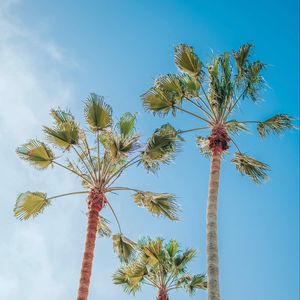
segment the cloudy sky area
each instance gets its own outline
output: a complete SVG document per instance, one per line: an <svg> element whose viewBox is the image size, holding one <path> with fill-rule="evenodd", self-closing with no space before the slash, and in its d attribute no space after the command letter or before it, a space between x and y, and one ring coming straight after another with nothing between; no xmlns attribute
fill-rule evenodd
<svg viewBox="0 0 300 300"><path fill-rule="evenodd" d="M82 102L90 92L100 93L113 108L116 118L128 110L138 113L138 127L144 139L163 122L168 121L174 124L174 119L161 120L143 112L139 97L150 85L157 74L176 72L173 63L173 48L177 43L184 42L193 45L204 61L212 50L219 52L238 48L241 43L252 42L256 44L254 57L270 64L265 76L271 88L265 92L264 101L256 105L246 103L239 115L249 118L264 118L281 111L299 117L299 53L298 1L289 0L275 7L272 1L251 1L251 7L240 7L239 1L230 1L226 4L205 4L200 1L125 1L72 1L0 0L0 130L1 148L0 237L0 300L75 299L84 244L86 221L85 198L71 197L59 200L40 216L28 222L21 222L13 218L12 210L17 194L26 190L44 191L51 195L77 190L79 182L61 170L36 171L15 156L15 147L32 137L42 138L41 125L50 123L49 108L56 107L70 108L82 123ZM262 142L253 133L239 137L242 150L272 166L271 180L259 187L238 174L227 160L223 165L220 196L220 262L223 299L240 300L290 299L295 300L299 298L299 184L299 132L291 132L282 137L272 137ZM191 134L175 162L161 169L157 176L149 175L140 168L129 171L119 184L154 191L175 193L182 207L181 221L175 224L149 216L147 212L134 206L130 195L122 194L111 197L127 235L133 239L146 235L178 239L183 247L196 247L199 253L191 268L192 273L205 271L205 214L209 161L200 157L193 142L195 135ZM111 275L118 265L109 239L97 239L90 300L133 299L111 284ZM175 125L182 130L192 125L189 118L180 115ZM147 288L135 299L155 299L155 292ZM178 300L189 298L180 292L174 293L171 299ZM206 299L204 292L199 292L194 299ZM112 219L109 212L104 212L107 218Z"/></svg>

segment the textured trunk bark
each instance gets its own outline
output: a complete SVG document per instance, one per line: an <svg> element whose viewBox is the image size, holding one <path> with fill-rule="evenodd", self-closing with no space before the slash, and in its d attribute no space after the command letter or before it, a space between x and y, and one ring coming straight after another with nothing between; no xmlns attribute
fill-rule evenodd
<svg viewBox="0 0 300 300"><path fill-rule="evenodd" d="M166 290L167 289L162 288L160 289L159 290L159 294L158 292L157 300L169 300L168 294Z"/></svg>
<svg viewBox="0 0 300 300"><path fill-rule="evenodd" d="M100 190L94 188L90 193L88 197L88 222L86 236L85 249L82 264L80 280L80 284L79 286L77 300L87 300L88 296L92 267L94 254L95 242L96 238L98 221L99 213L104 206L106 201L104 193Z"/></svg>
<svg viewBox="0 0 300 300"><path fill-rule="evenodd" d="M207 254L208 283L208 300L220 300L219 279L218 254L217 224L218 193L219 186L220 164L221 160L222 148L220 147L215 147L212 152L212 156L210 173L209 186L206 222Z"/></svg>

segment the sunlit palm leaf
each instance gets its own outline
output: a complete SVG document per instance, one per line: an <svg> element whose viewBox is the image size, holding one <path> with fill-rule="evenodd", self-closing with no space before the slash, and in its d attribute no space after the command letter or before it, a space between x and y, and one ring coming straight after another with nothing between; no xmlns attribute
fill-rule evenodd
<svg viewBox="0 0 300 300"><path fill-rule="evenodd" d="M177 141L176 130L170 124L165 124L156 130L148 141L144 151L141 153L142 163L147 170L154 172L159 168L160 163L169 163L172 159L179 146Z"/></svg>
<svg viewBox="0 0 300 300"><path fill-rule="evenodd" d="M79 141L79 130L78 125L74 122L66 122L54 127L55 128L50 128L46 126L43 126L43 130L46 135L47 140L54 145L60 148L65 150L69 149L72 145L77 145Z"/></svg>
<svg viewBox="0 0 300 300"><path fill-rule="evenodd" d="M135 247L135 243L127 238L121 234L115 234L117 235L113 235L112 240L113 238L113 246L114 250L118 255L119 259L122 261L128 262L128 261L133 254L134 252Z"/></svg>
<svg viewBox="0 0 300 300"><path fill-rule="evenodd" d="M268 179L267 172L269 169L268 165L267 165L248 156L242 153L235 153L235 157L231 160L235 165L237 169L241 174L249 176L253 181L257 183L261 183L263 181Z"/></svg>
<svg viewBox="0 0 300 300"><path fill-rule="evenodd" d="M211 150L209 145L210 143L208 138L199 136L200 137L196 137L196 143L199 149L201 154L207 158L211 157Z"/></svg>
<svg viewBox="0 0 300 300"><path fill-rule="evenodd" d="M198 57L194 52L193 48L187 45L183 44L179 44L179 45L175 47L174 59L177 66L181 71L186 72L190 75L194 77L198 77L200 75L201 71L202 64Z"/></svg>
<svg viewBox="0 0 300 300"><path fill-rule="evenodd" d="M99 96L94 93L91 93L87 100L85 104L84 110L85 116L86 121L91 131L94 132L98 131L103 130L111 126L112 122L112 108L104 102L104 97Z"/></svg>
<svg viewBox="0 0 300 300"><path fill-rule="evenodd" d="M233 53L233 54L238 72L237 78L238 80L242 78L244 73L245 66L247 62L250 52L251 48L253 48L253 45L249 44L245 44L241 46L239 50Z"/></svg>
<svg viewBox="0 0 300 300"><path fill-rule="evenodd" d="M226 121L225 127L227 132L233 134L237 134L241 131L248 131L247 127L246 127L245 123L241 122L239 122L236 120L231 120L227 122Z"/></svg>
<svg viewBox="0 0 300 300"><path fill-rule="evenodd" d="M292 129L296 128L292 123L292 121L296 119L286 114L277 114L263 122L259 122L257 128L259 135L263 138L272 133L275 134L279 134L286 130L287 129Z"/></svg>
<svg viewBox="0 0 300 300"><path fill-rule="evenodd" d="M199 95L199 91L200 85L199 81L187 74L182 74L178 76L177 76L180 81L182 88L183 92L183 96L188 99L198 97Z"/></svg>
<svg viewBox="0 0 300 300"><path fill-rule="evenodd" d="M64 123L72 122L76 121L74 119L74 116L69 112L71 111L65 111L59 108L57 109L51 109L50 113L54 120L56 125L58 126Z"/></svg>
<svg viewBox="0 0 300 300"><path fill-rule="evenodd" d="M176 256L174 260L175 263L174 263L178 272L178 273L183 271L188 263L195 258L196 254L196 250L194 249L186 249L183 253Z"/></svg>
<svg viewBox="0 0 300 300"><path fill-rule="evenodd" d="M121 136L125 137L125 138L133 136L135 124L136 118L136 114L132 114L128 112L121 117L119 122L118 125Z"/></svg>
<svg viewBox="0 0 300 300"><path fill-rule="evenodd" d="M163 194L148 192L138 192L134 194L134 200L136 204L140 207L144 207L145 208L154 215L159 216L164 216L170 219L171 220L178 220L177 214L179 209L178 205L175 201L175 199L174 195L170 194L162 193Z"/></svg>
<svg viewBox="0 0 300 300"><path fill-rule="evenodd" d="M207 289L207 278L205 274L197 274L199 275L192 276L189 281L185 284L185 288L189 295L194 295L197 288L198 289Z"/></svg>
<svg viewBox="0 0 300 300"><path fill-rule="evenodd" d="M173 258L176 256L179 250L179 245L177 241L175 240L171 240L165 247L165 248L167 251L170 257Z"/></svg>
<svg viewBox="0 0 300 300"><path fill-rule="evenodd" d="M112 232L110 228L109 227L109 221L105 218L101 216L99 216L98 220L97 231L98 235L102 237L110 237Z"/></svg>
<svg viewBox="0 0 300 300"><path fill-rule="evenodd" d="M40 142L36 140L30 140L29 142L18 147L16 151L19 157L22 159L27 161L36 168L39 169L43 169L47 168L51 164L54 159L54 155L50 148L46 146L47 145L42 142Z"/></svg>
<svg viewBox="0 0 300 300"><path fill-rule="evenodd" d="M24 192L26 193L22 193L18 196L14 209L14 213L15 217L21 220L28 220L26 219L32 218L43 212L44 208L50 205L50 201L47 199L47 195L45 193L37 192Z"/></svg>

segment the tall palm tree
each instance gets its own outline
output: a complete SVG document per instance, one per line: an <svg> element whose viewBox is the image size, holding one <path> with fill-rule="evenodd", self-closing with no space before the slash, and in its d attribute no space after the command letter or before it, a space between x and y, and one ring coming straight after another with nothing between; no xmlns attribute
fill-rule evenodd
<svg viewBox="0 0 300 300"><path fill-rule="evenodd" d="M136 255L131 258L129 263L124 265L116 271L113 276L113 280L115 284L123 286L125 292L131 293L135 294L143 285L149 285L157 289L157 300L169 300L169 292L172 290L184 288L190 295L194 294L196 289L206 289L207 284L206 279L206 275L202 274L196 275L191 275L187 270L188 263L195 257L196 253L195 249L187 249L184 251L180 250L178 242L172 239L169 243L165 243L162 239L158 238L154 240L149 238L140 240L136 247Z"/></svg>
<svg viewBox="0 0 300 300"><path fill-rule="evenodd" d="M202 154L211 158L211 162L207 209L207 225L206 229L207 239L208 294L208 300L220 300L219 283L218 250L217 237L217 212L220 166L221 160L228 151L231 144L237 149L232 162L239 172L252 178L254 182L259 183L266 179L269 166L241 152L235 140L235 136L242 131L248 131L247 125L256 124L258 133L263 138L272 133L279 134L286 129L295 128L291 122L295 119L286 114L277 114L263 121L250 120L244 121L238 120L233 116L242 101L248 99L256 103L260 98L260 93L265 84L262 72L266 65L259 61L250 61L250 50L254 47L249 44L242 45L238 51L229 52L213 57L205 66L195 53L192 47L181 43L175 49L175 63L181 72L180 74L168 74L159 77L148 91L141 96L145 109L163 117L171 112L175 118L178 111L187 114L199 122L199 127L176 131L178 135L185 133L203 130L209 132L204 136L196 137L196 142Z"/></svg>
<svg viewBox="0 0 300 300"><path fill-rule="evenodd" d="M108 194L123 190L134 192L134 199L138 206L145 208L157 216L164 216L172 220L176 220L177 205L173 195L165 193L158 193L146 192L126 187L120 187L114 185L120 176L130 167L141 163L146 166L157 169L161 163L168 162L177 146L175 130L170 126L163 126L155 131L153 135L143 147L139 141L139 135L135 130L136 115L129 113L125 113L114 126L112 116L112 108L104 102L104 98L92 93L85 102L84 111L85 120L88 130L80 127L71 113L60 109L50 110L54 121L53 127L42 126L47 140L60 152L56 154L50 147L43 142L33 139L17 148L17 153L19 157L27 161L34 167L41 170L51 167L59 167L78 177L81 181L83 190L48 197L46 193L40 192L29 192L21 193L17 198L14 210L15 216L23 221L38 215L57 198L72 195L87 195L88 221L86 236L86 240L77 299L82 300L87 299L89 288L97 230L102 235L110 235L110 230L105 219L98 214L105 206L111 210L118 224L119 233L112 236L113 246L121 260L127 261L135 244L124 236L115 212L107 196Z"/></svg>

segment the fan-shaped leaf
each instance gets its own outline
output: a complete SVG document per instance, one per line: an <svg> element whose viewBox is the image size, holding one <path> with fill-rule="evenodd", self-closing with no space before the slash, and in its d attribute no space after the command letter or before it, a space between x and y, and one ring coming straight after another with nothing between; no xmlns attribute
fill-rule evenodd
<svg viewBox="0 0 300 300"><path fill-rule="evenodd" d="M29 142L18 147L16 151L19 157L22 159L27 161L36 168L39 169L43 169L47 168L51 164L54 159L54 157L53 153L49 147L48 147L42 142L35 140L30 140Z"/></svg>
<svg viewBox="0 0 300 300"><path fill-rule="evenodd" d="M241 46L239 50L233 53L234 58L236 63L237 71L238 69L238 74L237 78L240 79L243 75L245 66L250 53L251 48L253 48L253 45L249 44L245 44Z"/></svg>
<svg viewBox="0 0 300 300"><path fill-rule="evenodd" d="M125 261L127 263L131 256L133 255L135 247L135 243L127 238L121 234L115 234L117 235L113 235L112 240L113 238L113 246L114 250L118 255L118 256L121 261Z"/></svg>
<svg viewBox="0 0 300 300"><path fill-rule="evenodd" d="M135 124L136 118L136 114L132 114L128 112L121 117L119 123L118 122L119 129L121 136L126 137L130 137L133 135L134 131Z"/></svg>
<svg viewBox="0 0 300 300"><path fill-rule="evenodd" d="M169 124L165 124L155 131L152 136L148 141L144 151L141 153L142 162L145 168L150 171L155 172L159 167L160 163L169 163L172 159L179 146L178 143L176 134L177 134L176 130Z"/></svg>
<svg viewBox="0 0 300 300"><path fill-rule="evenodd" d="M56 125L58 126L65 123L71 122L75 122L74 116L72 115L70 111L65 111L59 108L57 109L51 109L50 113L54 120Z"/></svg>
<svg viewBox="0 0 300 300"><path fill-rule="evenodd" d="M104 102L104 97L96 95L95 93L91 93L87 100L85 104L84 112L86 121L91 131L94 132L98 131L103 130L111 126L112 122L112 108Z"/></svg>
<svg viewBox="0 0 300 300"><path fill-rule="evenodd" d="M248 156L242 153L235 153L235 157L231 160L235 165L237 169L242 175L246 175L250 177L254 182L259 183L260 183L268 178L267 173L269 169L268 165L267 165Z"/></svg>
<svg viewBox="0 0 300 300"><path fill-rule="evenodd" d="M286 114L277 114L263 122L259 122L257 128L259 135L263 138L272 133L275 134L279 134L283 132L284 130L288 129L292 129L296 128L292 123L292 121L296 119Z"/></svg>
<svg viewBox="0 0 300 300"><path fill-rule="evenodd" d="M174 195L163 193L162 194L149 192L138 192L134 194L134 200L136 204L140 207L144 207L145 208L154 215L159 216L164 216L170 219L171 220L178 220L177 215L178 209L179 209L178 205L175 201L175 199Z"/></svg>
<svg viewBox="0 0 300 300"><path fill-rule="evenodd" d="M42 213L46 206L50 205L50 201L47 199L47 195L45 193L37 192L31 192L27 191L29 192L22 193L18 196L14 209L14 216L21 220L26 220L30 218L32 218L41 213Z"/></svg>
<svg viewBox="0 0 300 300"><path fill-rule="evenodd" d="M193 48L187 45L183 44L179 44L179 45L175 47L175 51L174 55L175 63L180 70L184 72L186 72L190 75L194 77L198 77L200 75L202 66L201 62L198 57L194 52Z"/></svg>
<svg viewBox="0 0 300 300"><path fill-rule="evenodd" d="M110 237L112 232L111 233L111 229L109 227L109 221L105 218L101 216L99 216L98 221L97 232L100 237Z"/></svg>
<svg viewBox="0 0 300 300"><path fill-rule="evenodd" d="M192 98L197 97L199 96L199 92L200 84L196 79L187 74L182 74L178 76L178 78L180 81L183 92L184 97L189 99Z"/></svg>
<svg viewBox="0 0 300 300"><path fill-rule="evenodd" d="M188 279L185 285L185 288L189 295L194 295L196 289L207 289L207 278L205 274L199 274L191 277L189 281Z"/></svg>

